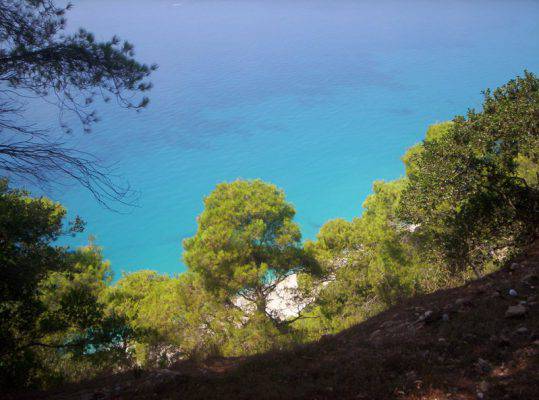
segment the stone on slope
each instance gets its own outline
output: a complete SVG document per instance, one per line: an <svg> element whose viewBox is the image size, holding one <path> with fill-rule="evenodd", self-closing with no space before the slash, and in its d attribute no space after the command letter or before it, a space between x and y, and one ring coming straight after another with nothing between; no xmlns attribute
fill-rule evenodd
<svg viewBox="0 0 539 400"><path fill-rule="evenodd" d="M527 308L523 305L519 304L519 305L507 307L509 308L506 310L505 317L508 318L515 318L524 316L527 312Z"/></svg>

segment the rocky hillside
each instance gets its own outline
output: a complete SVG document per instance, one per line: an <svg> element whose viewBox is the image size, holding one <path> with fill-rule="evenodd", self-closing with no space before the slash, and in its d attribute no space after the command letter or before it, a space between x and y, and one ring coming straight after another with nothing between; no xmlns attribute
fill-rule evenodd
<svg viewBox="0 0 539 400"><path fill-rule="evenodd" d="M320 341L286 352L272 353L244 359L213 359L200 364L184 362L171 369L116 375L51 392L19 395L13 398L84 399L381 399L539 399L539 242L535 242L526 253L497 272L464 286L411 299L367 321L337 335L324 337Z"/></svg>

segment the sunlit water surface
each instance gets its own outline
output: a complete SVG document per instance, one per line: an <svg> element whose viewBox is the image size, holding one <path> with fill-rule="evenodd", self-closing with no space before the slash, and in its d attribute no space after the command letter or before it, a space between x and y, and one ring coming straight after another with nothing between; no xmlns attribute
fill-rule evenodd
<svg viewBox="0 0 539 400"><path fill-rule="evenodd" d="M323 222L336 217L351 218L361 213L361 206L375 179L394 179L404 174L400 157L407 148L422 138L428 125L449 118L481 103L481 89L499 86L526 68L539 73L539 1L302 1L76 0L74 9L69 15L70 29L85 26L103 40L117 34L136 44L137 55L142 61L159 63L159 70L154 74L150 108L139 114L114 107L105 108L91 135L77 136L76 146L116 165L116 169L139 193L139 207L115 214L99 206L88 193L76 185L47 194L67 205L71 215L79 214L88 222L86 233L68 242L77 245L86 243L89 234L95 235L117 274L146 267L171 274L186 270L181 261L181 241L196 231L196 217L202 210L202 200L217 183L242 178L261 178L282 187L295 207L304 238L313 238ZM39 116L45 125L55 123L49 114Z"/></svg>

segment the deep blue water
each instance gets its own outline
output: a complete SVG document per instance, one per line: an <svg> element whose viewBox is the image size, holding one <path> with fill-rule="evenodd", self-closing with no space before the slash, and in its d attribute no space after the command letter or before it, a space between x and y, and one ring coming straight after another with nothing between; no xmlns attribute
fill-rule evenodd
<svg viewBox="0 0 539 400"><path fill-rule="evenodd" d="M134 42L139 59L159 64L159 70L154 74L150 108L139 114L114 107L105 108L91 135L77 136L77 146L116 164L116 170L140 193L139 206L119 215L100 207L87 192L76 186L48 194L88 221L87 232L69 243L84 244L89 233L95 235L117 273L149 267L169 274L186 270L181 261L181 240L194 234L203 199L217 183L241 178L261 178L282 187L293 204L305 238L313 238L323 222L336 217L351 218L361 213L361 206L375 179L394 179L404 174L400 159L405 149L421 139L428 125L466 112L467 107L480 106L482 89L498 86L526 69L539 73L539 1L306 1L80 0L68 16L70 30L83 25L104 40L115 34ZM44 123L52 123L52 117L41 116Z"/></svg>

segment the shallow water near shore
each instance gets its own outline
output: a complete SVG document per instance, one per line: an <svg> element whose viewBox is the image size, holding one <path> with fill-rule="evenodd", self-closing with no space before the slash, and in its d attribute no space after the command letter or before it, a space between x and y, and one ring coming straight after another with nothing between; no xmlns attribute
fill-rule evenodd
<svg viewBox="0 0 539 400"><path fill-rule="evenodd" d="M66 205L71 215L80 214L87 222L86 233L67 242L76 246L86 243L88 234L93 234L117 273L147 268L173 274L186 270L181 261L181 240L194 234L197 216L202 210L202 200L218 182L244 178L260 178L280 186L295 206L304 237L313 239L323 222L338 217L349 219L358 215L375 179L395 179L404 173L400 158L408 147L421 140L428 125L451 118L481 104L481 90L498 86L527 69L539 74L539 1L306 1L78 0L68 16L70 30L83 26L103 40L117 34L135 44L138 58L145 62L158 64L149 108L138 114L112 106L101 109L101 120L90 135L77 136L76 145L115 165L115 172L125 178L139 194L138 206L116 214L100 206L84 189L73 185L47 194ZM54 124L49 114L37 110L44 125Z"/></svg>

